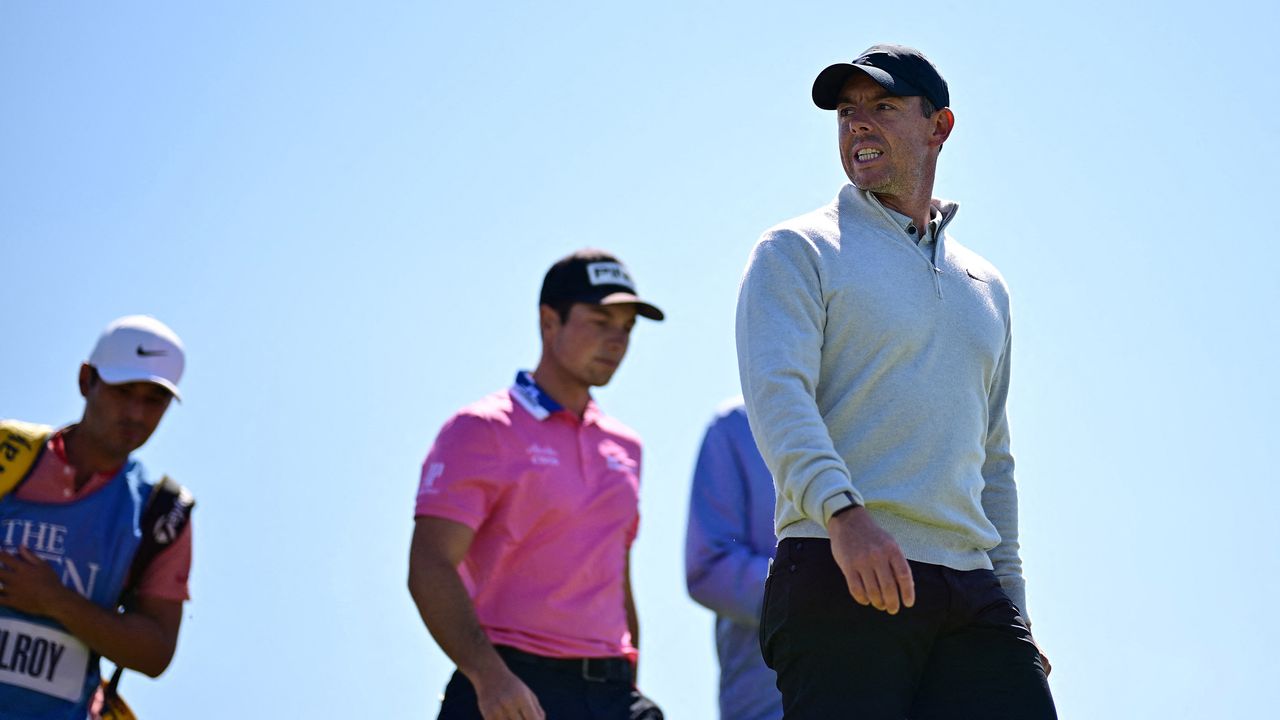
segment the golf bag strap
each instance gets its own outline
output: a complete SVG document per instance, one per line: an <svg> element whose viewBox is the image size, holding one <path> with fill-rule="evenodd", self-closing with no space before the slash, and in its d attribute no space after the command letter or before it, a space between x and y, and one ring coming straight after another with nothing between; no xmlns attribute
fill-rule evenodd
<svg viewBox="0 0 1280 720"><path fill-rule="evenodd" d="M0 497L5 496L21 483L33 468L54 429L48 426L12 420L0 420Z"/></svg>
<svg viewBox="0 0 1280 720"><path fill-rule="evenodd" d="M137 588L146 569L159 553L171 545L178 538L189 523L191 513L195 505L194 499L188 490L165 475L154 487L143 511L140 523L142 539L131 564L127 581L119 604L127 611L135 608L137 600ZM105 691L109 697L116 695L123 668L117 666Z"/></svg>

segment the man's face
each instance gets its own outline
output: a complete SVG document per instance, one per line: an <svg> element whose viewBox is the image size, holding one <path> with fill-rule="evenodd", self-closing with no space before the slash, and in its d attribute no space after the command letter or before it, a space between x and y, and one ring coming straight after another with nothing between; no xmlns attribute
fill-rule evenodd
<svg viewBox="0 0 1280 720"><path fill-rule="evenodd" d="M87 365L82 371L80 379L81 391L86 401L85 412L79 427L103 451L122 458L142 446L154 432L172 400L171 392L159 385L148 382L134 382L112 385L105 382Z"/></svg>
<svg viewBox="0 0 1280 720"><path fill-rule="evenodd" d="M597 305L574 303L564 323L549 307L543 306L544 319L547 329L544 339L548 355L566 375L588 386L604 386L609 382L626 354L631 331L636 321L637 311L633 305Z"/></svg>
<svg viewBox="0 0 1280 720"><path fill-rule="evenodd" d="M863 72L854 72L842 87L836 112L839 124L839 144L842 163L849 179L860 189L891 197L911 196L927 183L931 187L933 166L937 151L951 129L949 122L941 123L939 115L950 117L950 110L938 110L931 119L923 116L920 97L903 97L892 95Z"/></svg>

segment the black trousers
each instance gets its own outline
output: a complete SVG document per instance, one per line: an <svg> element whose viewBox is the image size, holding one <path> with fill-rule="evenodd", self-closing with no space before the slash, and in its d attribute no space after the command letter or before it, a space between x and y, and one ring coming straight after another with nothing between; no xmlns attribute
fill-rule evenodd
<svg viewBox="0 0 1280 720"><path fill-rule="evenodd" d="M1039 654L1023 619L990 570L963 571L910 561L916 589L916 604L893 615L855 603L832 555L829 539L782 539L767 582L760 629L761 648L766 663L777 672L786 720L930 720L948 718L959 720L1037 720L1057 717Z"/></svg>
<svg viewBox="0 0 1280 720"><path fill-rule="evenodd" d="M535 658L508 648L499 647L498 651L512 672L524 682L536 696L548 720L629 720L632 697L632 685L629 679L614 676L607 680L589 679L580 670L569 668L569 663L556 664L540 662ZM462 673L455 671L446 688L438 720L482 720L474 687ZM602 675L590 668L587 674Z"/></svg>

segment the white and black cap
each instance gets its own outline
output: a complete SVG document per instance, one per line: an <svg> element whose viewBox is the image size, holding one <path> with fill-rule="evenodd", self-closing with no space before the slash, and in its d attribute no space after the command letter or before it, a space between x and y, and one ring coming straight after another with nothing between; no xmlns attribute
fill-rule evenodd
<svg viewBox="0 0 1280 720"><path fill-rule="evenodd" d="M133 315L120 318L109 324L101 335L86 363L93 367L104 382L113 385L135 382L150 382L164 387L177 399L181 399L177 386L185 367L185 354L181 340L168 326L153 317L142 315Z"/></svg>
<svg viewBox="0 0 1280 720"><path fill-rule="evenodd" d="M556 262L547 272L541 289L540 304L551 305L566 301L599 305L630 304L635 306L639 315L657 321L664 320L664 313L654 305L638 297L635 283L627 269L618 258L604 251L595 249L583 249L569 255Z"/></svg>

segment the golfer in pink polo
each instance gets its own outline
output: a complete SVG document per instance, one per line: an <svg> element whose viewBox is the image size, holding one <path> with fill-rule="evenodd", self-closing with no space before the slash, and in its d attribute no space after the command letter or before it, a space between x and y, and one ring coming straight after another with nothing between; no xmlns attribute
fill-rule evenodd
<svg viewBox="0 0 1280 720"><path fill-rule="evenodd" d="M409 587L428 630L458 667L445 691L440 720L619 720L662 717L634 688L638 628L629 575L629 550L637 531L641 443L634 431L600 411L590 397L590 388L607 384L624 358L637 316L662 321L663 312L639 298L629 272L616 257L597 250L581 250L557 262L545 276L538 309L543 351L535 371L518 373L513 385L459 410L442 428L424 463L417 499L415 527L410 556Z"/></svg>

